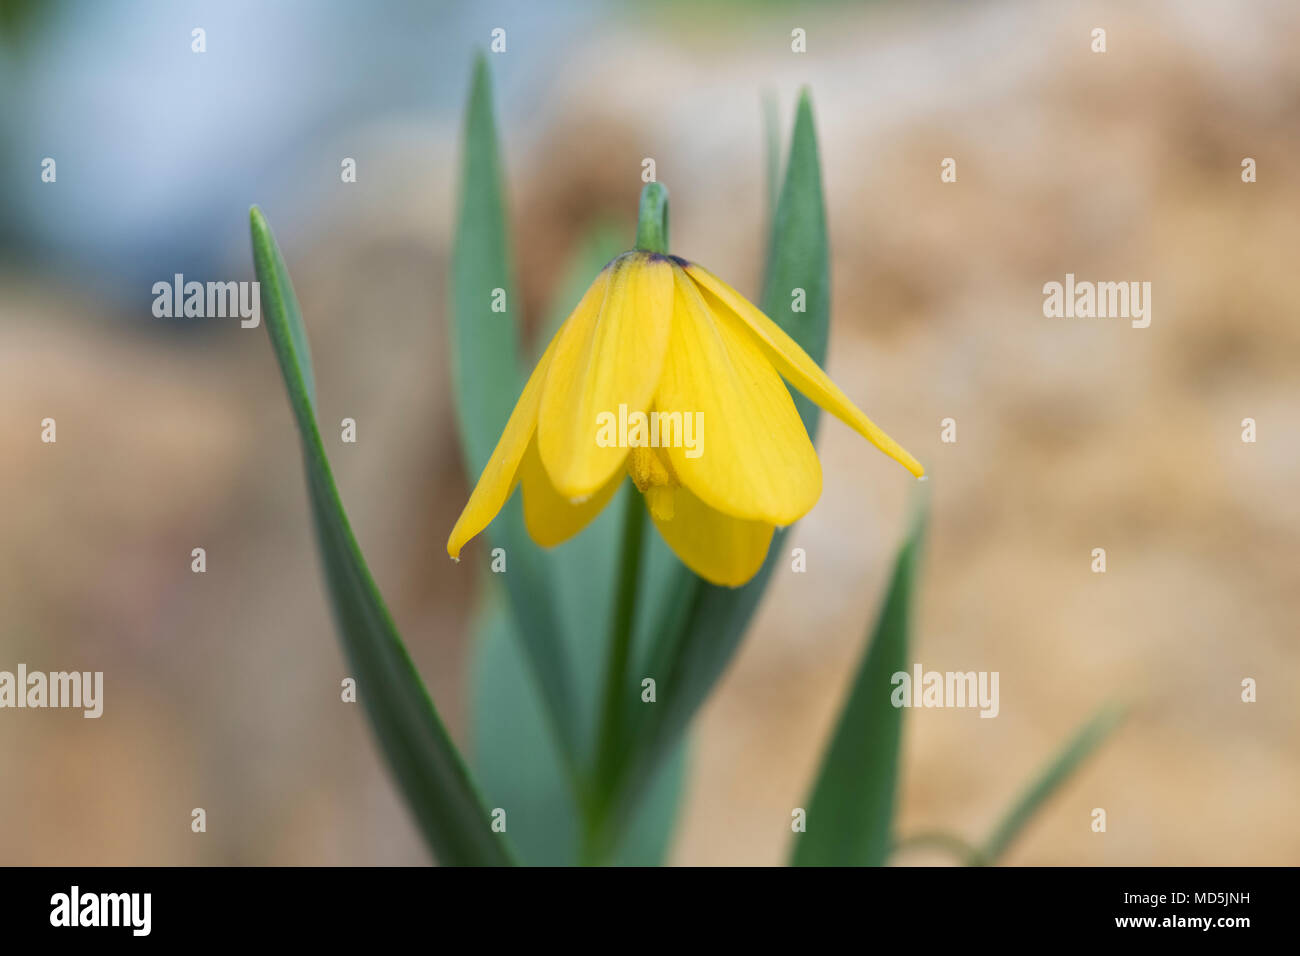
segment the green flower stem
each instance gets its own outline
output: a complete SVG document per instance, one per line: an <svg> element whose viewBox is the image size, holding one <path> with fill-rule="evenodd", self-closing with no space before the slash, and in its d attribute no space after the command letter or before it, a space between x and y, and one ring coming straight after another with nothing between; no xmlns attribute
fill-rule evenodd
<svg viewBox="0 0 1300 956"><path fill-rule="evenodd" d="M668 190L659 182L650 182L643 188L640 199L636 246L638 250L662 254L668 254Z"/></svg>
<svg viewBox="0 0 1300 956"><path fill-rule="evenodd" d="M610 638L608 642L605 676L593 771L583 809L584 821L580 861L588 866L606 862L617 843L616 822L611 812L628 736L627 717L629 710L629 674L646 512L641 496L633 489L626 493L620 560ZM640 199L636 245L637 250L662 254L668 252L668 191L663 185L652 181L643 188Z"/></svg>
<svg viewBox="0 0 1300 956"><path fill-rule="evenodd" d="M628 712L628 676L637 603L637 595L645 522L645 509L640 495L633 488L626 492L621 552L610 639L608 645L604 687L592 792L587 809L582 862L589 865L603 862L614 842L608 826L612 780L616 773L625 739L625 716Z"/></svg>

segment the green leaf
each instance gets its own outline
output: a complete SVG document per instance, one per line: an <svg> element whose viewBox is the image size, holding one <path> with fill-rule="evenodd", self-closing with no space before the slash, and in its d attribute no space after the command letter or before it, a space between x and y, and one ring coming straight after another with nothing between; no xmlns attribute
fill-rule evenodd
<svg viewBox="0 0 1300 956"><path fill-rule="evenodd" d="M484 56L477 58L466 113L459 214L452 268L452 364L458 420L470 482L476 481L492 452L522 390L518 301L511 282L500 162L493 113L490 77ZM563 643L552 576L541 552L526 534L520 496L514 495L487 531L491 545L505 549L508 571L504 576L522 647L538 682L549 724L559 740L563 760L576 787L579 723L570 662ZM482 563L491 552L487 541L472 542L468 552ZM491 311L498 290L504 291L506 312Z"/></svg>
<svg viewBox="0 0 1300 956"><path fill-rule="evenodd" d="M519 328L506 227L501 167L494 118L490 75L484 56L476 58L465 118L458 218L452 260L452 336L456 361L452 364L455 403L468 470L474 478L484 469L521 391L524 379L519 362ZM498 290L505 293L506 312L493 312Z"/></svg>
<svg viewBox="0 0 1300 956"><path fill-rule="evenodd" d="M818 149L810 96L805 89L800 96L783 185L770 242L763 294L760 303L762 310L785 330L820 365L824 365L828 347L830 299L829 242ZM791 392L811 437L815 439L821 410L799 392ZM792 311L791 291L798 287L806 290L806 311Z"/></svg>
<svg viewBox="0 0 1300 956"><path fill-rule="evenodd" d="M634 803L651 772L671 751L733 657L776 565L782 560L785 531L777 531L765 565L751 582L735 590L704 583L677 564L677 581L672 590L678 599L647 625L651 633L642 672L657 680L659 703L634 711L638 744L630 751L622 776L623 812ZM800 95L782 189L771 238L761 308L784 329L820 364L825 362L829 323L829 246L818 149L810 98L806 90ZM797 392L793 397L810 435L815 437L820 410ZM806 289L806 312L792 312L790 291L797 287Z"/></svg>
<svg viewBox="0 0 1300 956"><path fill-rule="evenodd" d="M910 531L897 556L886 597L850 691L823 759L814 789L806 802L807 831L795 834L791 865L883 866L891 850L891 833L897 787L903 710L892 705L892 674L907 670L912 592L925 521L925 506L923 497Z"/></svg>
<svg viewBox="0 0 1300 956"><path fill-rule="evenodd" d="M489 598L480 612L474 649L473 698L474 730L472 761L490 805L507 809L508 831L521 862L530 865L566 866L578 863L578 842L581 832L579 810L563 776L554 740L544 725L537 691L517 653L512 621L503 601ZM611 861L618 865L654 866L664 862L684 784L685 750L680 747L658 772Z"/></svg>
<svg viewBox="0 0 1300 956"><path fill-rule="evenodd" d="M491 831L490 821L475 786L405 648L355 540L336 488L314 412L314 385L303 322L283 258L262 212L254 206L250 214L253 251L267 329L282 373L300 435L313 519L328 587L342 644L379 743L419 826L439 862L449 865L499 865L513 862L504 837Z"/></svg>
<svg viewBox="0 0 1300 956"><path fill-rule="evenodd" d="M996 863L1046 802L1122 722L1126 714L1126 706L1112 702L1103 705L1073 736L1026 789L983 844L979 857L970 862L989 864Z"/></svg>

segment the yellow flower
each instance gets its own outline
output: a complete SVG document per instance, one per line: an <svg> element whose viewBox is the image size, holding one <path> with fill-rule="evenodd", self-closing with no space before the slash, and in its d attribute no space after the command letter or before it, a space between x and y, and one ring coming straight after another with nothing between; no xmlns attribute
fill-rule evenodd
<svg viewBox="0 0 1300 956"><path fill-rule="evenodd" d="M924 468L862 413L788 334L728 285L699 266L673 256L635 250L619 256L604 269L550 343L530 377L498 443L448 541L448 554L457 559L464 544L487 526L521 482L527 530L539 545L551 547L575 535L605 507L627 474L632 477L665 541L689 569L715 585L740 586L754 576L764 561L775 527L793 523L813 507L821 493L821 465L783 379L920 477Z"/></svg>

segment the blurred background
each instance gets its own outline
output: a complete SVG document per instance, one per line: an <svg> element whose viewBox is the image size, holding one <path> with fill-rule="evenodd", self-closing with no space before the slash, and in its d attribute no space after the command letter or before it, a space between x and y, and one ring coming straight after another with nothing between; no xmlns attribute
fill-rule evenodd
<svg viewBox="0 0 1300 956"><path fill-rule="evenodd" d="M1300 244L1300 6L1255 0L1112 3L372 2L0 2L0 537L0 668L103 670L106 707L99 721L72 711L0 710L0 864L374 864L429 859L378 757L361 709L340 703L341 660L314 551L296 434L266 335L229 319L154 319L154 281L252 280L247 207L258 202L278 231L310 330L322 422L357 419L358 444L329 446L342 494L375 576L455 737L473 747L467 685L473 572L448 562L443 545L467 492L449 398L446 302L461 117L472 56L502 26L508 50L492 57L519 289L532 328L547 313L585 236L602 223L632 233L643 157L672 191L673 247L757 297L765 222L763 96L774 97L786 137L799 86L813 90L834 254L830 372L853 399L930 467L933 504L912 658L930 669L1000 671L1001 714L914 709L905 716L901 828L985 835L1030 776L1103 699L1132 700L1133 716L1050 804L1008 856L1010 864L1298 864L1300 664L1300 333L1294 284ZM808 574L778 573L743 647L696 726L672 863L779 864L875 611L906 517L907 475L834 420L820 431L826 490L789 544L807 549ZM1044 319L1042 285L1070 273L1087 280L1152 282L1152 321ZM1108 833L1090 832L1091 808L1107 809ZM206 808L207 833L190 833L191 808ZM42 418L58 420L57 444L40 442ZM1093 547L1107 548L1108 573L1091 573ZM191 548L207 549L207 573L191 573ZM958 182L939 182L943 158L956 158ZM1258 183L1241 182L1243 157L1258 161ZM357 160L357 182L339 181L343 157ZM1258 681L1258 703L1240 702L1245 677ZM1090 51L1092 28L1107 30L1107 53ZM1258 421L1258 443L1241 442L1244 417ZM957 443L940 442L942 419L956 419ZM793 28L807 31L807 53L790 52ZM947 863L919 849L897 863ZM57 182L41 182L43 158L57 160ZM206 54L191 52L193 28L206 30Z"/></svg>

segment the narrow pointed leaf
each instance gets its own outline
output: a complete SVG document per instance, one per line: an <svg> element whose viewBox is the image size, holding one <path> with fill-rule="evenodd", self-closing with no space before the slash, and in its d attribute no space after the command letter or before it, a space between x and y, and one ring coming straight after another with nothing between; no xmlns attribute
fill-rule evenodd
<svg viewBox="0 0 1300 956"><path fill-rule="evenodd" d="M468 472L476 479L488 460L522 388L525 376L520 364L520 334L516 297L512 282L500 159L494 118L490 72L481 54L475 62L464 125L458 218L453 253L451 284L454 398Z"/></svg>
<svg viewBox="0 0 1300 956"><path fill-rule="evenodd" d="M390 616L351 529L331 471L315 415L311 365L301 315L282 256L264 216L255 206L250 213L254 262L261 288L263 314L300 434L314 527L341 641L380 746L422 833L440 862L447 865L499 865L513 862L503 834L492 833L490 820L464 762L452 742Z"/></svg>
<svg viewBox="0 0 1300 956"><path fill-rule="evenodd" d="M580 810L564 777L555 741L545 725L537 690L517 650L514 623L503 599L487 599L479 611L474 649L473 696L474 728L470 759L490 805L507 808L512 843L522 864L564 866L579 863ZM653 866L664 862L679 807L685 772L684 747L662 765L631 821L611 862L618 865ZM586 635L574 635L580 643L595 644L605 632L599 628Z"/></svg>
<svg viewBox="0 0 1300 956"><path fill-rule="evenodd" d="M1121 723L1125 715L1125 707L1117 703L1109 703L1102 706L1075 734L1031 783L999 823L984 844L976 862L992 864L998 861L1048 800Z"/></svg>
<svg viewBox="0 0 1300 956"><path fill-rule="evenodd" d="M896 558L885 599L822 762L813 791L805 803L807 830L795 834L791 865L882 866L890 853L897 786L903 710L894 706L892 675L907 669L912 592L924 524L924 504Z"/></svg>
<svg viewBox="0 0 1300 956"><path fill-rule="evenodd" d="M477 481L522 390L519 308L511 280L500 161L493 111L490 77L484 56L476 59L465 121L459 211L452 268L452 364L458 421L470 483ZM526 533L520 495L516 493L488 529L487 540L472 541L465 554L485 563L492 546L505 549L508 572L504 575L521 645L537 680L550 726L558 738L563 759L571 774L577 773L578 725L571 667L562 638L554 582L542 554ZM492 311L504 294L505 311Z"/></svg>

